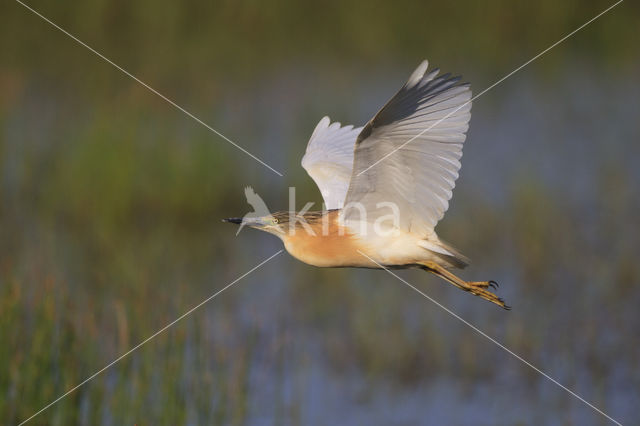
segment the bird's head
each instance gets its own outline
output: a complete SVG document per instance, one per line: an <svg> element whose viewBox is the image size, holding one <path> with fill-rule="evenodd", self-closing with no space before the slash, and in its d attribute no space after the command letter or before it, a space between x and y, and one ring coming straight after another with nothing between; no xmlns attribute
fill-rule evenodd
<svg viewBox="0 0 640 426"><path fill-rule="evenodd" d="M287 224L289 221L289 212L277 212L264 216L254 216L250 213L241 218L230 218L224 219L222 221L241 225L237 233L239 233L243 226L248 226L257 229L279 236L285 235L288 230Z"/></svg>

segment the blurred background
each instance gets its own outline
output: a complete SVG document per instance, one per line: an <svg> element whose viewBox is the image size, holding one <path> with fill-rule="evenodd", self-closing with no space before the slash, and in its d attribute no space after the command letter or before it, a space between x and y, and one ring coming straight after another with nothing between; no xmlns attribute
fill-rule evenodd
<svg viewBox="0 0 640 426"><path fill-rule="evenodd" d="M401 85L424 57L443 70L463 75L476 94L612 4L608 1L365 2L158 1L30 0L29 5L283 173L280 178L15 2L0 4L0 424L17 424L281 248L277 238L248 229L240 233L219 219L248 212L242 188L251 184L273 210L288 209L288 186L297 187L297 206L322 201L319 192L299 164L312 130L323 115L362 126ZM639 5L628 0L477 100L474 105L461 173L447 216L436 231L474 261L460 276L473 280L495 279L513 310L509 313L420 271L401 271L401 276L624 424L637 421L640 396L640 261L640 169L640 57L638 53ZM391 276L381 271L316 269L282 254L31 421L30 424L70 425L247 424L255 425L412 424L608 424L605 418Z"/></svg>

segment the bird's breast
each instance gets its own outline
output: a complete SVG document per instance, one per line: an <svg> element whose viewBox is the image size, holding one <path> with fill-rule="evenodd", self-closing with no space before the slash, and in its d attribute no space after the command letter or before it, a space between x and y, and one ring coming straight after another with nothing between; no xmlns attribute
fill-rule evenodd
<svg viewBox="0 0 640 426"><path fill-rule="evenodd" d="M368 253L368 247L362 240L345 228L341 228L333 221L329 225L329 230L324 230L319 227L311 226L313 233L303 229L298 229L294 232L286 235L282 238L286 249L290 254L299 260L308 264L320 267L378 267L362 253Z"/></svg>

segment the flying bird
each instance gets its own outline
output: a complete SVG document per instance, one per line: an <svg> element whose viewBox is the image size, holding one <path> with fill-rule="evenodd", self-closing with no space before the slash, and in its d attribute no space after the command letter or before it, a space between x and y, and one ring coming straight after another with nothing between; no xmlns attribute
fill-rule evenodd
<svg viewBox="0 0 640 426"><path fill-rule="evenodd" d="M326 207L323 211L279 212L256 217L252 215L224 220L228 222L249 226L279 236L289 254L306 263L320 267L388 268L393 269L420 268L440 277L459 288L508 309L504 301L488 289L498 288L495 281L466 281L452 273L450 269L467 267L469 260L454 248L440 240L434 229L446 211L461 165L460 161L471 112L471 86L448 74L440 75L438 69L428 70L428 61L424 60L417 68L402 87L365 126L356 128L322 118L311 135L302 164L320 190Z"/></svg>

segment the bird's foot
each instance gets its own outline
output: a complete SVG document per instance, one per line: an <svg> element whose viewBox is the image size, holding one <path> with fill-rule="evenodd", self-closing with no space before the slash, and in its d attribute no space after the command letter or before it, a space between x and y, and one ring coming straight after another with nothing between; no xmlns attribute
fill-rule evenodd
<svg viewBox="0 0 640 426"><path fill-rule="evenodd" d="M485 289L489 287L494 288L498 285L493 281L487 281L483 282L467 282L469 289L464 289L471 293L484 299L496 304L506 310L511 310L511 307L505 304L504 300L493 293Z"/></svg>
<svg viewBox="0 0 640 426"><path fill-rule="evenodd" d="M482 288L484 289L491 288L495 290L498 289L499 286L497 282L493 280L488 280L490 281L470 281L466 283L470 286Z"/></svg>
<svg viewBox="0 0 640 426"><path fill-rule="evenodd" d="M487 289L497 289L498 285L496 281L465 281L438 264L433 262L425 262L419 264L424 267L424 269L437 275L459 288L470 293L496 304L504 309L509 310L511 309L503 300Z"/></svg>

